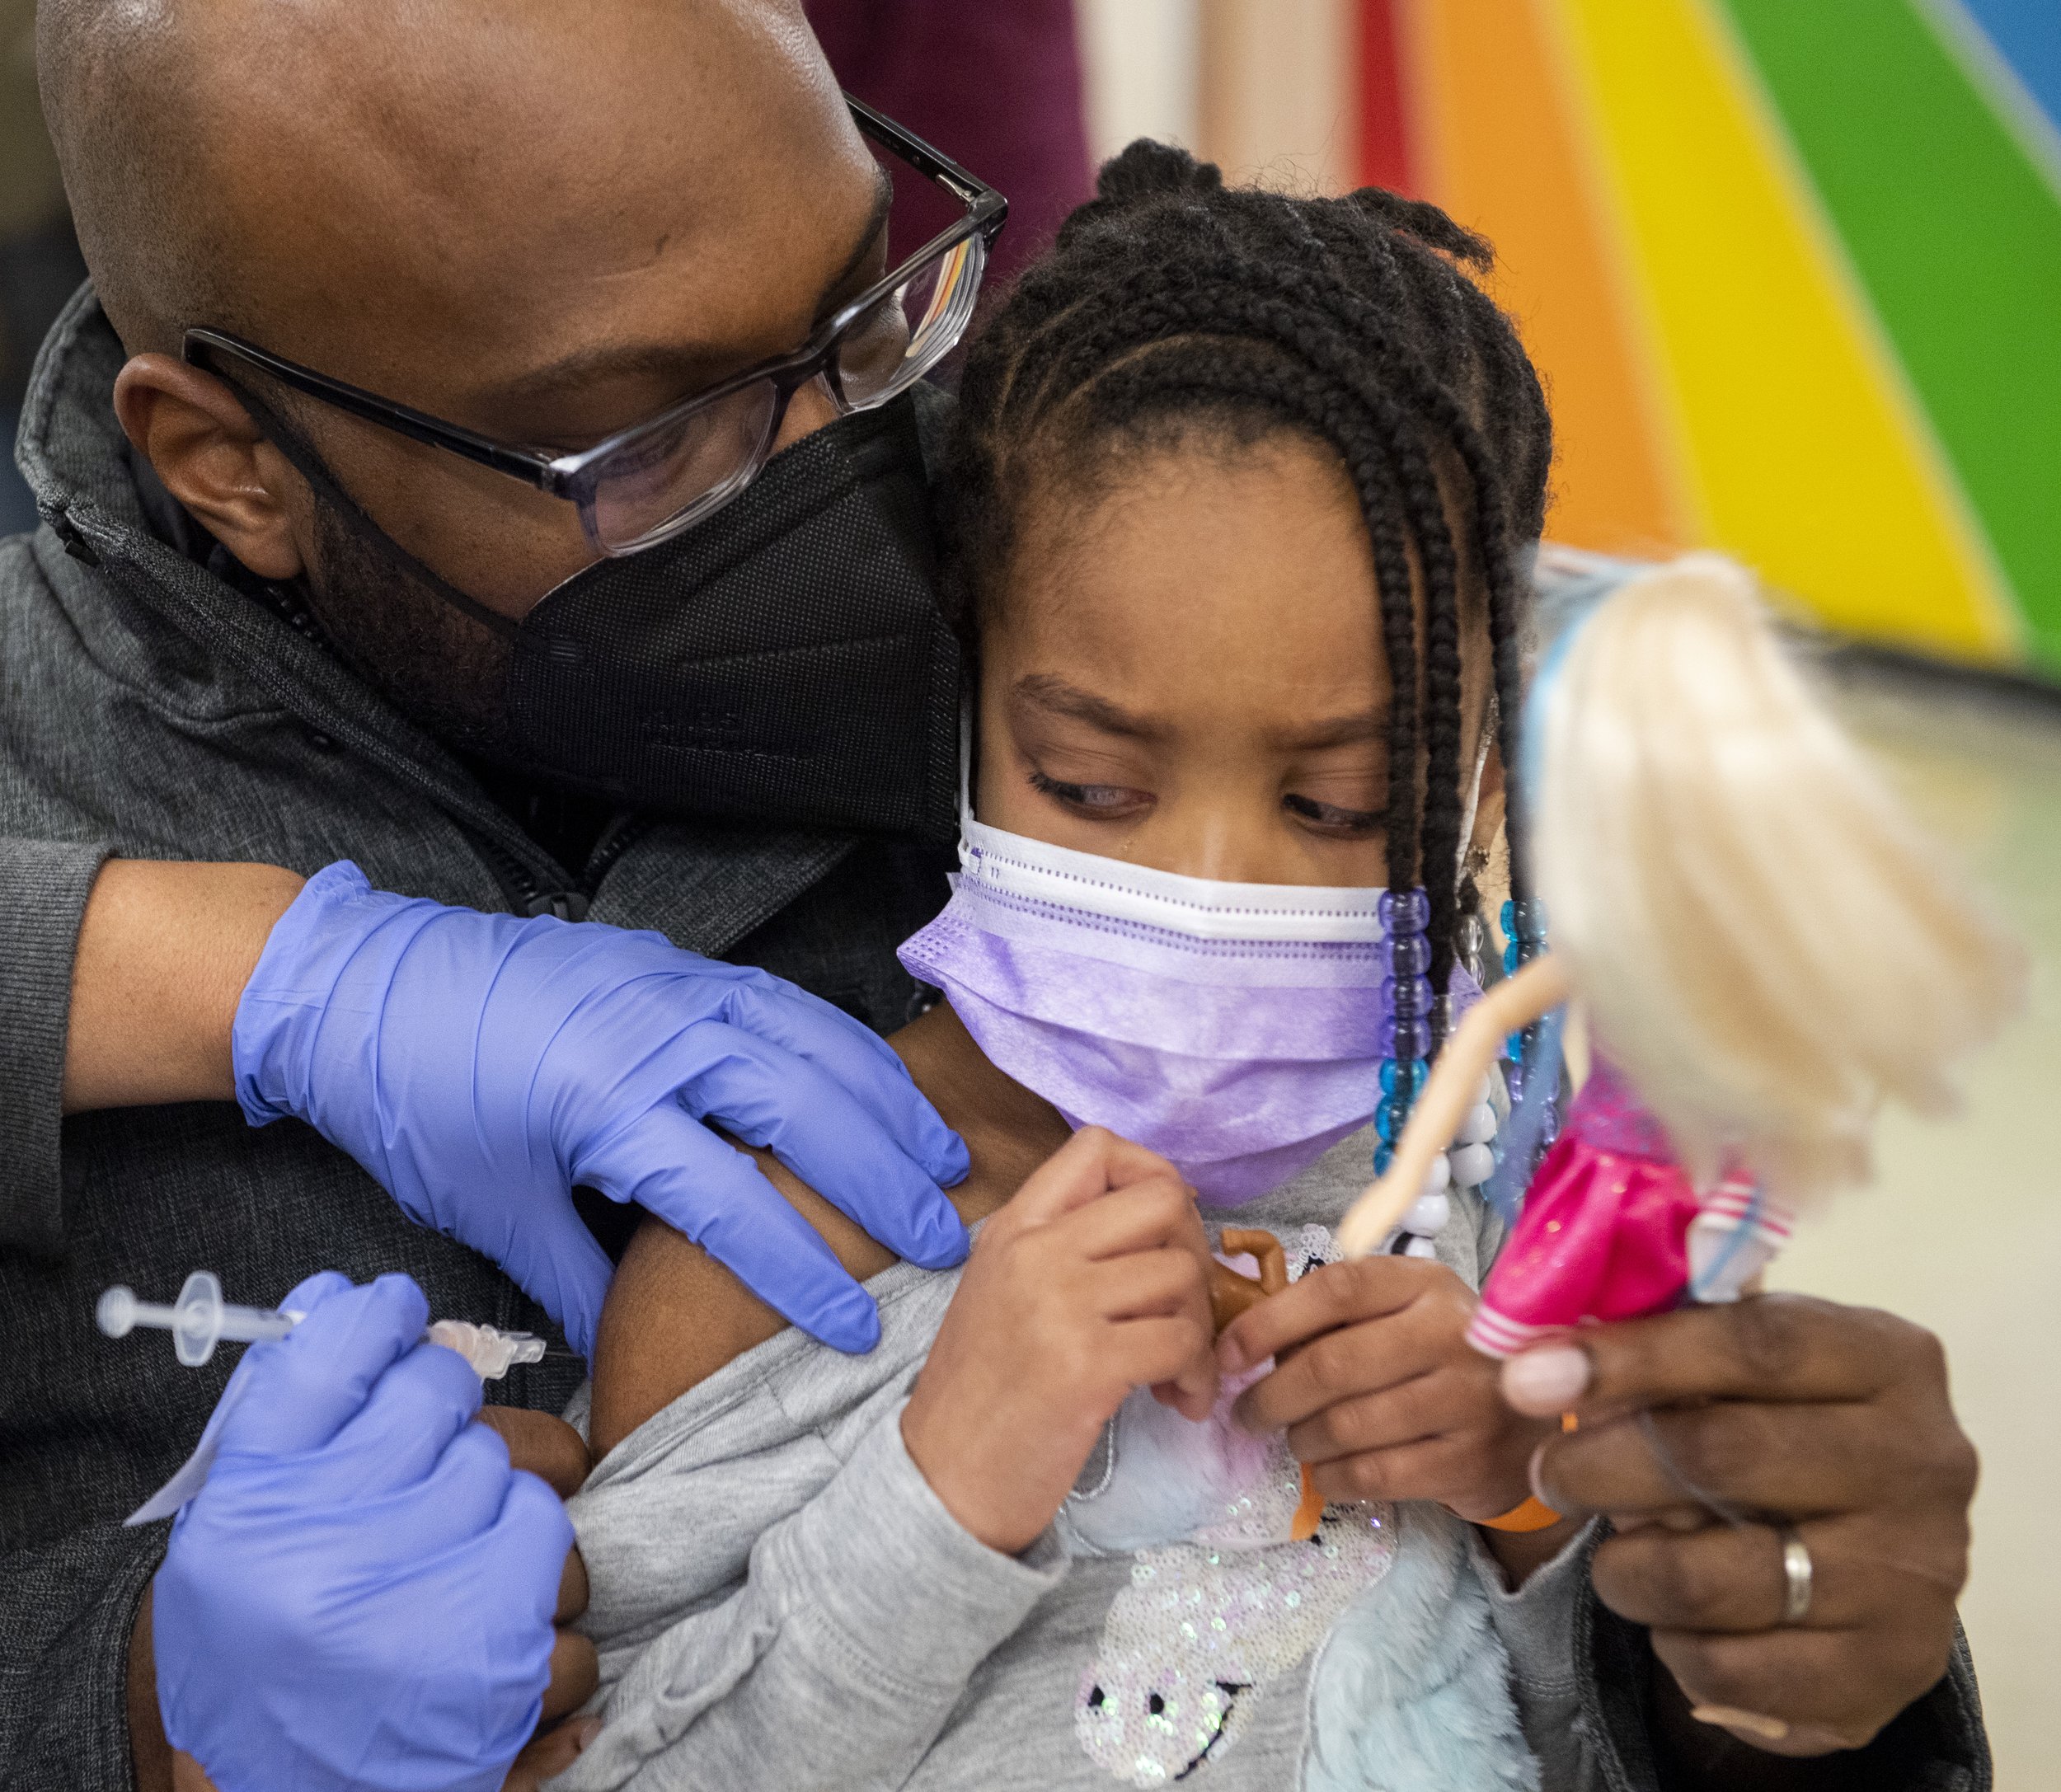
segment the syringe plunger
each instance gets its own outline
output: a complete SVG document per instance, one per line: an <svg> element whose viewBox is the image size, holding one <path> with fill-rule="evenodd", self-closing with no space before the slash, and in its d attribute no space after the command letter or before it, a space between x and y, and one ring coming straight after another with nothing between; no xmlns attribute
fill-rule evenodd
<svg viewBox="0 0 2061 1792"><path fill-rule="evenodd" d="M208 1363L219 1340L251 1342L284 1339L306 1315L293 1309L265 1310L223 1302L218 1279L209 1271L196 1271L188 1278L175 1305L139 1302L130 1288L117 1284L105 1290L96 1307L97 1327L110 1338L121 1338L139 1325L171 1331L179 1363L194 1367ZM499 1379L513 1366L541 1361L547 1352L543 1340L525 1332L502 1332L493 1326L454 1321L438 1321L425 1330L424 1339L453 1349L465 1358L483 1380Z"/></svg>
<svg viewBox="0 0 2061 1792"><path fill-rule="evenodd" d="M303 1316L286 1310L275 1311L223 1303L218 1279L209 1271L196 1271L188 1277L174 1306L139 1302L128 1287L116 1284L105 1291L96 1307L98 1328L109 1337L123 1337L138 1325L171 1331L178 1361L188 1367L200 1367L209 1360L218 1340L250 1342L284 1338Z"/></svg>

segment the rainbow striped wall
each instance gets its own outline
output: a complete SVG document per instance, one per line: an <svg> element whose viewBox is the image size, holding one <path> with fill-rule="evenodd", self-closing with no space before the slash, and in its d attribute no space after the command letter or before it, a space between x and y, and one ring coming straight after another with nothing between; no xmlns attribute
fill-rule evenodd
<svg viewBox="0 0 2061 1792"><path fill-rule="evenodd" d="M1552 528L1561 539L1608 549L1655 551L1708 543L1738 554L1832 625L1964 660L2061 668L2061 0L1362 0L1363 175L1437 199L1498 245L1500 294L1519 317L1549 384L1562 446Z"/></svg>

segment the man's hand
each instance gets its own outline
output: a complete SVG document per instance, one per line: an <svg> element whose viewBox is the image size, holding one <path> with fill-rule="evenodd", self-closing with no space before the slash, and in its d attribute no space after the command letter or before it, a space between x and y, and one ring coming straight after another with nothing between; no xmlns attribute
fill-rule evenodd
<svg viewBox="0 0 2061 1792"><path fill-rule="evenodd" d="M1042 1533L1075 1481L1103 1426L1134 1387L1146 1385L1191 1419L1207 1418L1218 1391L1208 1288L1211 1255L1190 1190L1162 1158L1098 1128L1085 1128L1059 1150L985 1226L902 1417L908 1454L948 1510L974 1536L1002 1553L1019 1554Z"/></svg>
<svg viewBox="0 0 2061 1792"><path fill-rule="evenodd" d="M596 1683L591 1644L556 1625L584 1602L585 1583L558 1493L537 1476L516 1471L500 1432L472 1421L481 1406L479 1379L457 1353L420 1341L427 1303L411 1280L392 1275L360 1288L329 1274L304 1282L287 1299L308 1316L284 1340L252 1346L232 1378L206 1485L180 1516L153 1588L149 1622L157 1703L168 1747L187 1756L224 1792L435 1786L453 1792L493 1792L541 1719L574 1708ZM538 1438L561 1485L580 1471L576 1456L555 1435ZM513 1419L520 1436L544 1428Z"/></svg>
<svg viewBox="0 0 2061 1792"><path fill-rule="evenodd" d="M598 1660L591 1642L568 1627L586 1608L588 1585L583 1560L575 1548L567 1555L553 1622L556 1629L538 1730L514 1759L501 1792L530 1792L570 1765L601 1727L599 1718L566 1718L590 1696L598 1683ZM137 1792L219 1792L192 1755L169 1748L157 1710L152 1621L154 1596L147 1588L131 1638L129 1715ZM552 1415L514 1407L482 1407L474 1419L502 1437L513 1469L536 1475L563 1501L578 1491L591 1466L585 1443L572 1428Z"/></svg>
<svg viewBox="0 0 2061 1792"><path fill-rule="evenodd" d="M875 1306L814 1231L750 1161L702 1123L710 1120L775 1156L883 1244L924 1268L955 1264L965 1255L966 1232L940 1187L965 1177L969 1160L884 1042L833 1006L774 977L683 952L656 933L475 912L373 891L346 861L317 874L275 926L238 1006L233 1034L237 1097L253 1124L298 1116L355 1158L412 1217L494 1259L558 1321L577 1350L589 1355L612 1267L573 1208L575 1185L643 1206L707 1250L784 1316L838 1349L863 1351L879 1337Z"/></svg>
<svg viewBox="0 0 2061 1792"><path fill-rule="evenodd" d="M1272 1357L1286 1359L1239 1399L1237 1417L1256 1433L1286 1428L1290 1447L1310 1468L1317 1488L1329 1499L1438 1499L1472 1520L1495 1518L1523 1502L1528 1461L1547 1428L1514 1414L1497 1391L1497 1366L1464 1342L1476 1297L1442 1264L1396 1256L1373 1256L1321 1266L1239 1316L1219 1339L1218 1363L1229 1374Z"/></svg>
<svg viewBox="0 0 2061 1792"><path fill-rule="evenodd" d="M1651 1627L1653 1644L1700 1716L1767 1750L1802 1756L1860 1747L1938 1681L1946 1668L1967 1556L1977 1456L1951 1411L1943 1351L1932 1335L1890 1316L1792 1296L1768 1296L1596 1329L1514 1359L1504 1370L1505 1391L1520 1411L1577 1414L1580 1430L1544 1443L1533 1470L1539 1495L1561 1512L1608 1513L1619 1531L1597 1550L1592 1577L1599 1597L1622 1616ZM1793 1525L1812 1559L1810 1604L1800 1624L1781 1625L1786 1585L1779 1524ZM1750 1521L1735 1525L1712 1518L1714 1507Z"/></svg>

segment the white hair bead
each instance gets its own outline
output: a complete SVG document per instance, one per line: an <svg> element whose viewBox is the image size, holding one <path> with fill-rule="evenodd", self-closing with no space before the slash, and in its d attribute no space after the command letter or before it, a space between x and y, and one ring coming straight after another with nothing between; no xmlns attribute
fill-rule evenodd
<svg viewBox="0 0 2061 1792"><path fill-rule="evenodd" d="M1497 1119L1492 1106L1484 1101L1473 1109L1462 1124L1457 1137L1457 1142L1463 1146L1483 1143L1494 1138L1497 1130Z"/></svg>
<svg viewBox="0 0 2061 1792"><path fill-rule="evenodd" d="M1430 1238L1420 1235L1410 1237L1403 1254L1406 1258L1430 1259L1436 1256L1435 1248Z"/></svg>
<svg viewBox="0 0 2061 1792"><path fill-rule="evenodd" d="M1453 1181L1462 1188L1476 1187L1486 1181L1495 1169L1494 1156L1487 1144L1477 1142L1458 1146L1449 1154Z"/></svg>
<svg viewBox="0 0 2061 1792"><path fill-rule="evenodd" d="M1451 1167L1446 1153L1442 1152L1434 1157L1424 1182L1422 1194L1426 1196L1439 1194L1448 1187L1452 1180Z"/></svg>
<svg viewBox="0 0 2061 1792"><path fill-rule="evenodd" d="M1425 1236L1434 1236L1443 1230L1449 1219L1451 1209L1449 1198L1443 1192L1427 1193L1409 1209L1402 1222L1402 1228L1409 1232Z"/></svg>

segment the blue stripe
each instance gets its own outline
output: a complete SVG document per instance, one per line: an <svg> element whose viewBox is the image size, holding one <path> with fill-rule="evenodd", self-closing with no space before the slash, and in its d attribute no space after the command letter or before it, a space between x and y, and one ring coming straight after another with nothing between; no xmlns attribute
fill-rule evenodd
<svg viewBox="0 0 2061 1792"><path fill-rule="evenodd" d="M2061 5L2055 0L1952 0L1972 17L2058 132L2061 130Z"/></svg>

